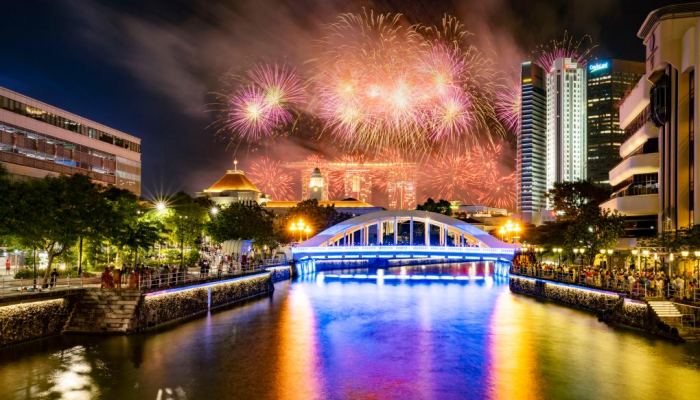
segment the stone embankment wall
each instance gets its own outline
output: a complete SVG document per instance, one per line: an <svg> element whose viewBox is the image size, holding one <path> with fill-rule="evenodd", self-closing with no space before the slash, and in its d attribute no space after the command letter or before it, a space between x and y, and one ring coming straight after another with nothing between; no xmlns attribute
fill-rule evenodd
<svg viewBox="0 0 700 400"><path fill-rule="evenodd" d="M44 337L60 334L65 326L76 301L74 297L70 297L25 303L0 306L0 348L22 342Z"/></svg>
<svg viewBox="0 0 700 400"><path fill-rule="evenodd" d="M171 292L156 293L146 296L141 306L137 311L137 322L136 331L207 311L211 308L218 307L248 298L269 293L273 290L272 283L272 274L265 274L245 278L241 278L231 281L208 286L183 289Z"/></svg>
<svg viewBox="0 0 700 400"><path fill-rule="evenodd" d="M641 329L653 334L679 340L678 334L660 321L645 303L625 300L616 294L587 288L555 283L533 278L519 277L511 274L509 281L510 291L546 299L596 313L599 319Z"/></svg>
<svg viewBox="0 0 700 400"><path fill-rule="evenodd" d="M292 267L290 266L284 266L280 267L272 267L267 269L271 274L271 279L273 283L285 280L291 279Z"/></svg>

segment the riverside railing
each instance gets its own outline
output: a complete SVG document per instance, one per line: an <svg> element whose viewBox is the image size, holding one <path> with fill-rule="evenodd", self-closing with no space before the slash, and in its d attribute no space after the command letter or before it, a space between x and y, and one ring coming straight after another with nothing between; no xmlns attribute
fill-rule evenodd
<svg viewBox="0 0 700 400"><path fill-rule="evenodd" d="M647 297L654 297L655 293L652 293L647 282L643 284L639 282L630 282L626 279L620 280L616 277L606 280L604 276L591 276L584 274L577 270L572 269L568 271L560 271L552 269L543 269L531 267L524 267L512 266L510 272L514 274L533 277L547 280L614 292L636 299L643 299Z"/></svg>
<svg viewBox="0 0 700 400"><path fill-rule="evenodd" d="M68 275L66 278L58 278L55 280L49 279L46 285L43 282L43 278L37 278L35 287L33 278L29 279L10 279L0 280L0 297L29 295L31 294L51 292L70 289L82 288L86 286L95 285L99 284L99 277L81 277Z"/></svg>
<svg viewBox="0 0 700 400"><path fill-rule="evenodd" d="M165 288L175 286L179 286L228 279L234 277L265 271L268 268L283 265L278 259L267 259L257 262L243 265L236 263L225 265L221 268L189 268L184 271L176 268L168 269L163 268L153 269L147 269L138 271L138 276L133 272L126 277L122 277L121 288L151 289L156 288ZM117 288L116 282L109 288Z"/></svg>
<svg viewBox="0 0 700 400"><path fill-rule="evenodd" d="M571 268L564 270L549 268L540 268L532 266L527 267L521 266L511 266L511 273L551 280L559 282L616 292L637 299L657 298L678 299L700 304L700 292L697 288L689 289L686 282L680 285L673 280L667 284L663 281L651 283L651 279L636 279L630 280L628 275L614 273L608 277L602 274L587 274L587 271Z"/></svg>

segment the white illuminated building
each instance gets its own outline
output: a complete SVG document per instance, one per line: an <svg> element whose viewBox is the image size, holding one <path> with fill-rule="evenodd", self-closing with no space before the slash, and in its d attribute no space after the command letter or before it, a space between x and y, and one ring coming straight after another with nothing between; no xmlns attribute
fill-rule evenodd
<svg viewBox="0 0 700 400"><path fill-rule="evenodd" d="M572 181L586 179L587 161L587 147L586 92L587 88L586 79L586 71L583 65L577 63L569 58L560 58L555 61L546 78L547 104L547 127L546 131L547 149L547 190L552 189L555 182Z"/></svg>

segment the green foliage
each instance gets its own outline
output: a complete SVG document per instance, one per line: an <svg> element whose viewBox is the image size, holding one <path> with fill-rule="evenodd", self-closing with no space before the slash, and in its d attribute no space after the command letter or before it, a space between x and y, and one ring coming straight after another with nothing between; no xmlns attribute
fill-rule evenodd
<svg viewBox="0 0 700 400"><path fill-rule="evenodd" d="M589 259L589 263L592 264L600 249L614 248L617 244L619 238L624 235L625 220L623 215L609 210L590 205L583 206L578 217L570 225L565 234L565 249L570 252L575 248L586 247L585 256Z"/></svg>
<svg viewBox="0 0 700 400"><path fill-rule="evenodd" d="M195 199L183 192L179 192L171 198L167 199L168 209L163 220L170 233L170 242L177 243L185 247L197 247L201 242L203 229L205 224L209 219L208 212L210 208L205 200L201 200Z"/></svg>
<svg viewBox="0 0 700 400"><path fill-rule="evenodd" d="M563 219L576 219L581 213L584 206L597 206L601 203L609 198L609 191L593 184L589 181L575 181L573 182L555 182L553 188L548 193L548 197L555 210L564 212Z"/></svg>
<svg viewBox="0 0 700 400"><path fill-rule="evenodd" d="M285 219L285 224L281 228L286 230L292 222L303 220L305 224L309 225L311 229L310 237L330 227L353 217L350 214L338 212L334 206L321 206L316 199L309 199L298 203L295 207L290 208L287 212ZM295 235L292 235L286 237L293 240Z"/></svg>
<svg viewBox="0 0 700 400"><path fill-rule="evenodd" d="M231 203L230 205L222 207L216 215L210 221L205 224L205 230L214 242L220 243L229 240L266 240L273 236L273 218L272 213L264 209L257 204L249 205L245 205L241 203Z"/></svg>
<svg viewBox="0 0 700 400"><path fill-rule="evenodd" d="M439 213L448 216L452 216L452 210L450 202L441 198L437 203L431 198L428 198L426 202L422 204L417 206L417 210Z"/></svg>

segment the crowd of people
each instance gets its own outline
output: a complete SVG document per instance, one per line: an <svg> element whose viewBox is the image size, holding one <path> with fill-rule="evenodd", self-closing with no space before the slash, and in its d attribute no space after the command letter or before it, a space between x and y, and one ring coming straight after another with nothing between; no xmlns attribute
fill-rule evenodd
<svg viewBox="0 0 700 400"><path fill-rule="evenodd" d="M632 267L625 269L618 268L608 269L602 266L584 267L576 267L565 265L555 265L540 263L522 263L517 260L512 265L511 272L519 274L548 279L625 293L637 298L650 297L657 297L676 298L689 301L700 301L700 291L697 278L690 275L670 275L663 271L653 270L640 271Z"/></svg>
<svg viewBox="0 0 700 400"><path fill-rule="evenodd" d="M101 275L100 283L102 288L108 289L135 288L150 288L174 285L188 281L238 274L264 266L266 261L252 251L242 254L233 253L229 254L224 253L220 247L204 246L200 250L200 257L194 270L177 265L163 264L156 266L147 266L143 263L135 266L124 264L119 269L112 264L106 268Z"/></svg>

